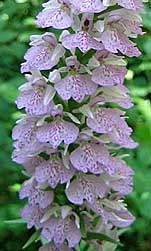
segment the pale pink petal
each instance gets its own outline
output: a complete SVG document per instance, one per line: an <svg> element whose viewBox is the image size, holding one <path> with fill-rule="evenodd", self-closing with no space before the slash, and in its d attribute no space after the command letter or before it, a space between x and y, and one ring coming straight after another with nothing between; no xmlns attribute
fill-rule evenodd
<svg viewBox="0 0 151 251"><path fill-rule="evenodd" d="M108 218L108 222L109 220L114 226L122 228L128 227L130 225L134 222L135 218L128 210L124 210L118 211L116 210L112 212L111 211L107 212L106 210L106 217Z"/></svg>
<svg viewBox="0 0 151 251"><path fill-rule="evenodd" d="M57 218L56 219L54 218L49 219L44 225L42 232L42 236L49 241L51 241L53 240L56 245L59 246L64 243L65 239L66 241L67 239L69 248L73 248L74 247L80 242L81 236L80 230L77 227L75 223L74 218L66 217L65 219Z"/></svg>
<svg viewBox="0 0 151 251"><path fill-rule="evenodd" d="M75 172L73 169L74 168L66 169L66 168L61 160L53 158L47 161L44 160L40 165L36 167L35 176L36 179L38 183L43 184L47 182L49 183L52 188L56 187L57 184L60 183L62 184L68 182L73 176Z"/></svg>
<svg viewBox="0 0 151 251"><path fill-rule="evenodd" d="M63 140L64 142L64 143L68 145L74 142L77 138L79 133L79 129L72 123L64 121L54 121L52 122L44 125L40 127L37 131L37 138L40 142L44 143L49 142L50 144L53 148L57 148L61 143Z"/></svg>
<svg viewBox="0 0 151 251"><path fill-rule="evenodd" d="M95 200L99 197L99 198L103 198L106 194L108 192L108 188L103 180L99 177L91 175L81 175L81 177L79 177L72 181L66 191L67 199L68 197L69 201L77 205L81 205L83 202L83 200L87 200L90 204L93 204Z"/></svg>
<svg viewBox="0 0 151 251"><path fill-rule="evenodd" d="M139 10L143 7L142 2L141 0L116 0L119 5L125 8L130 9L135 11Z"/></svg>
<svg viewBox="0 0 151 251"><path fill-rule="evenodd" d="M65 36L62 40L62 45L66 48L70 50L72 50L76 48L78 48L84 53L91 49L98 50L104 49L102 43L91 37L90 36L87 32L81 31L82 32L78 32L80 33Z"/></svg>
<svg viewBox="0 0 151 251"><path fill-rule="evenodd" d="M43 28L50 27L52 27L58 29L63 29L68 28L72 25L73 21L71 17L67 14L67 12L62 9L52 10L48 9L39 13L36 18L38 19L34 22L39 26Z"/></svg>
<svg viewBox="0 0 151 251"><path fill-rule="evenodd" d="M41 207L39 208L46 208L52 203L54 196L53 192L51 191L44 191L38 187L38 185L36 181L34 180L27 180L29 181L25 181L22 186L19 195L20 195L20 199L24 199L24 198L28 197L28 201L29 205L33 206L38 205Z"/></svg>
<svg viewBox="0 0 151 251"><path fill-rule="evenodd" d="M85 173L89 172L88 171L95 174L99 174L103 172L104 170L104 166L102 165L107 165L109 157L109 154L107 150L103 145L99 144L92 143L90 144L86 144L80 147L79 147L71 153L70 158L72 164L76 169Z"/></svg>
<svg viewBox="0 0 151 251"><path fill-rule="evenodd" d="M33 206L26 204L28 205L25 205L23 209L21 211L21 217L25 220L27 220L27 225L28 229L32 228L34 225L37 229L41 228L42 224L40 223L41 219L43 216L45 212L44 209L42 209L38 206L37 205Z"/></svg>
<svg viewBox="0 0 151 251"><path fill-rule="evenodd" d="M123 84L124 78L127 72L126 68L124 67L113 65L105 65L105 64L99 67L94 70L92 76L92 80L96 83L102 86L110 86L118 84Z"/></svg>
<svg viewBox="0 0 151 251"><path fill-rule="evenodd" d="M119 31L116 29L112 30L107 30L102 33L101 40L104 45L105 49L113 53L118 53L118 51L119 51L125 55L129 56L130 57L135 57L140 56L141 53L140 52L136 47L136 44L129 40L127 36L120 31Z"/></svg>
<svg viewBox="0 0 151 251"><path fill-rule="evenodd" d="M96 84L95 84L91 81L90 76L86 75L71 75L73 76L68 76L63 79L58 83L55 86L55 88L57 92L61 97L64 100L68 100L72 97L75 101L80 102L78 103L82 102L86 94L87 95L91 95L95 93L96 89Z"/></svg>
<svg viewBox="0 0 151 251"><path fill-rule="evenodd" d="M88 13L86 12L93 13L98 13L104 11L106 8L100 0L79 0L81 1L77 0L72 0L72 1L70 0L70 1L76 8L79 12L86 13L84 12Z"/></svg>
<svg viewBox="0 0 151 251"><path fill-rule="evenodd" d="M54 103L52 102L50 102L46 105L44 105L44 101L45 89L41 87L39 87L26 91L21 92L17 99L16 103L19 110L20 109L25 108L26 113L27 113L30 115L37 115L35 116L42 115L51 114L52 111L54 107Z"/></svg>

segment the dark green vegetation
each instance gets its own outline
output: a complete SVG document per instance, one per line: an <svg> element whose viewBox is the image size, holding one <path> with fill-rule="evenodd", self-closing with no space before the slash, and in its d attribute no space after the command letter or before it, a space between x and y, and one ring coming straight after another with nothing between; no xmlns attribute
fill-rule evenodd
<svg viewBox="0 0 151 251"><path fill-rule="evenodd" d="M17 89L20 84L24 83L24 79L19 72L19 65L23 59L23 55L27 48L27 43L31 34L37 34L37 30L33 24L33 18L40 7L42 0L6 0L0 2L0 48L1 52L0 61L0 142L0 188L1 192L0 199L1 206L0 217L0 251L21 251L22 247L32 234L33 230L27 232L25 224L6 224L3 220L7 220L19 218L19 211L22 205L18 198L18 192L20 185L23 181L24 177L21 173L21 168L13 163L10 158L12 150L11 133L11 129L20 114L16 109L14 102L16 96L18 92ZM127 159L130 165L132 166L136 173L134 180L134 191L131 195L127 197L127 201L131 210L137 219L133 226L121 232L121 240L125 246L117 248L117 251L151 251L151 107L150 103L151 99L151 3L146 5L147 13L143 18L144 22L144 29L147 33L140 37L137 41L143 55L138 59L130 59L128 64L130 70L127 78L126 83L131 92L131 95L135 105L128 113L129 118L128 121L135 131L134 136L135 140L139 142L139 147L136 151L124 152L130 154L130 158ZM30 246L25 250L31 251L35 251L39 244L37 243Z"/></svg>

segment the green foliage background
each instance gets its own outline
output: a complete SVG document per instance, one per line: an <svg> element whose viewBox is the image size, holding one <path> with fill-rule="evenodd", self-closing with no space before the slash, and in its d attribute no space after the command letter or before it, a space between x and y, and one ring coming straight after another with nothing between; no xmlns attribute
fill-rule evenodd
<svg viewBox="0 0 151 251"><path fill-rule="evenodd" d="M34 231L27 231L25 225L15 225L3 223L7 220L19 218L19 211L22 205L18 198L18 190L24 178L21 172L22 168L11 162L12 143L11 140L11 130L16 120L19 116L19 112L16 109L14 101L18 93L18 86L24 83L24 79L19 72L19 68L20 64L23 60L23 55L27 48L27 43L31 34L37 34L38 30L33 24L33 19L41 6L42 0L6 0L0 2L0 94L0 184L0 189L1 193L0 198L0 251L21 251L22 247ZM126 198L130 209L136 217L135 223L129 228L121 232L121 240L124 244L123 248L117 248L117 251L151 251L151 107L150 103L151 99L151 2L146 5L147 14L143 15L144 28L145 34L137 40L138 45L142 52L142 56L138 59L128 59L129 70L126 81L126 84L130 90L135 106L128 113L129 118L128 121L135 131L134 136L135 140L139 143L139 148L134 151L126 151L131 155L127 160L136 172L134 179L134 192ZM40 243L34 243L25 250L30 251L36 251Z"/></svg>

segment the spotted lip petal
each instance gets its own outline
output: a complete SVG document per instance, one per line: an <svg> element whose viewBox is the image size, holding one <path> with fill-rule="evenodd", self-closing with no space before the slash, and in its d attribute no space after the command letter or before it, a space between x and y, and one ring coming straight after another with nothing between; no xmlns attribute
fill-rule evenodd
<svg viewBox="0 0 151 251"><path fill-rule="evenodd" d="M92 81L90 76L88 75L71 75L73 76L68 76L63 79L55 85L55 88L57 92L61 97L64 100L68 100L72 97L73 99L79 103L82 102L86 95L90 95L94 94L97 88L96 84Z"/></svg>
<svg viewBox="0 0 151 251"><path fill-rule="evenodd" d="M55 106L53 101L48 103L47 105L44 105L44 103L45 89L43 88L38 88L39 87L26 91L21 92L17 99L16 103L19 110L20 109L25 108L26 113L32 116L36 116L41 115L51 114L52 111Z"/></svg>
<svg viewBox="0 0 151 251"><path fill-rule="evenodd" d="M37 18L35 22L38 26L43 27L41 28L52 27L58 29L63 29L71 27L71 26L73 22L72 18L70 17L66 11L60 9L54 10L50 10L44 10L37 15Z"/></svg>
<svg viewBox="0 0 151 251"><path fill-rule="evenodd" d="M34 225L37 229L41 228L42 224L41 225L40 221L45 212L44 209L40 209L40 207L38 205L32 206L28 204L26 205L25 205L23 209L21 211L21 217L26 220L27 220L28 224L27 225L28 229L32 228Z"/></svg>
<svg viewBox="0 0 151 251"><path fill-rule="evenodd" d="M72 1L70 0L70 1L76 8L80 13L98 13L104 11L106 8L102 3L100 0L79 0L81 1L77 0L72 0Z"/></svg>
<svg viewBox="0 0 151 251"><path fill-rule="evenodd" d="M115 29L113 30L107 30L102 33L101 40L106 50L113 53L118 53L118 51L119 51L125 55L129 56L130 57L137 57L141 55L140 51L136 48L136 44L129 40L129 38L119 30Z"/></svg>
<svg viewBox="0 0 151 251"><path fill-rule="evenodd" d="M109 157L109 153L106 148L102 145L101 144L91 143L92 144L87 144L82 147L79 147L71 153L70 158L70 160L72 164L76 169L85 173L89 172L88 171L95 174L99 174L103 172L104 172L104 165L107 165Z"/></svg>
<svg viewBox="0 0 151 251"><path fill-rule="evenodd" d="M70 50L72 50L76 48L78 48L84 53L85 53L91 49L98 50L102 50L104 48L101 42L98 41L90 36L87 32L81 31L76 34L70 35L65 36L62 40L62 45L66 48Z"/></svg>
<svg viewBox="0 0 151 251"><path fill-rule="evenodd" d="M130 9L136 11L141 10L143 6L142 3L142 1L138 0L125 0L127 1L123 0L116 0L119 5L125 8Z"/></svg>
<svg viewBox="0 0 151 251"><path fill-rule="evenodd" d="M120 113L117 109L105 108L96 108L96 111L94 113L93 118L88 117L87 122L88 127L95 131L95 132L100 133L110 133L112 130L114 125L116 125L120 118Z"/></svg>
<svg viewBox="0 0 151 251"><path fill-rule="evenodd" d="M35 125L36 123L36 118L32 117L28 117L26 118L14 127L12 133L12 137L15 142L14 143L15 148L19 150L21 149L25 149L28 145L28 150L34 151L34 149L37 150L41 147L41 144L37 141L35 137L36 129Z"/></svg>
<svg viewBox="0 0 151 251"><path fill-rule="evenodd" d="M31 44L30 42L31 48L29 48L25 54L24 58L26 61L27 62L23 63L21 69L22 73L32 70L49 70L57 64L64 53L64 51L61 45L57 43L55 36L48 32L44 34L40 36L41 35L37 35L31 36Z"/></svg>
<svg viewBox="0 0 151 251"><path fill-rule="evenodd" d="M94 203L97 197L102 198L107 194L108 190L108 188L103 180L100 179L102 178L92 175L81 175L81 177L79 177L72 181L68 188L67 187L66 193L68 200L72 203L78 205L82 205L83 201L85 200L92 204Z"/></svg>
<svg viewBox="0 0 151 251"><path fill-rule="evenodd" d="M36 46L29 49L28 50L25 55L24 58L27 62L31 69L46 70L50 69L54 66L52 61L51 60L52 53L49 47L45 46L46 47L42 46L38 45L40 46Z"/></svg>
<svg viewBox="0 0 151 251"><path fill-rule="evenodd" d="M66 241L67 239L69 248L72 248L76 246L79 242L81 238L80 230L77 227L74 220L68 217L64 218L66 219L62 219L60 218L56 219L52 217L51 219L50 219L45 223L44 224L42 232L42 236L48 240L48 241L52 241L52 239L57 246L58 246L64 243L65 239Z"/></svg>
<svg viewBox="0 0 151 251"><path fill-rule="evenodd" d="M20 190L19 196L20 194L20 199L24 199L24 198L28 197L28 201L29 205L33 206L38 205L43 209L48 207L52 202L54 197L54 195L52 191L44 191L38 187L38 185L36 181L34 180L29 180L25 182L24 182Z"/></svg>
<svg viewBox="0 0 151 251"><path fill-rule="evenodd" d="M108 134L110 141L123 147L126 148L132 149L136 147L138 145L130 138L132 131L133 130L129 127L128 126L124 119L121 115L121 113L119 110L110 108L97 108L95 113L94 114L93 118L89 117L87 119L87 124L89 128L98 133L104 134Z"/></svg>
<svg viewBox="0 0 151 251"><path fill-rule="evenodd" d="M51 159L47 161L43 161L40 165L36 167L35 173L35 177L38 183L40 184L44 184L48 182L49 185L53 188L55 188L59 183L63 184L69 182L70 180L73 176L75 172L74 169L70 168L71 169L66 169L66 168L61 160L55 159Z"/></svg>
<svg viewBox="0 0 151 251"><path fill-rule="evenodd" d="M92 76L92 80L96 83L102 86L110 86L119 84L123 84L125 75L126 75L127 71L125 67L118 66L112 65L105 65L105 64L99 67L94 70Z"/></svg>
<svg viewBox="0 0 151 251"><path fill-rule="evenodd" d="M37 138L40 142L44 143L49 142L50 144L53 148L57 148L61 143L62 141L66 144L68 145L74 142L77 138L79 133L79 129L72 123L64 121L55 121L49 124L46 124L41 127L37 130Z"/></svg>

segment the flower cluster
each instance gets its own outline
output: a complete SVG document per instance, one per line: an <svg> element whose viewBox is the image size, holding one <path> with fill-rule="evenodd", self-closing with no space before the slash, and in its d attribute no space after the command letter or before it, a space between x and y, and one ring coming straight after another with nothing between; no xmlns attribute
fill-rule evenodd
<svg viewBox="0 0 151 251"><path fill-rule="evenodd" d="M28 202L21 212L21 217L27 221L28 228L34 227L41 230L41 237L44 244L38 251L68 251L80 247L81 243L86 243L93 246L96 251L103 250L111 251L115 250L116 244L89 238L87 233L101 233L118 242L117 229L126 227L134 221L134 216L127 210L126 205L123 201L124 196L132 191L132 170L118 153L119 148L134 149L137 145L131 137L132 130L127 124L124 110L132 107L131 99L128 94L128 90L123 84L127 71L124 56L135 57L139 56L140 52L131 38L135 38L142 33L140 12L143 12L142 0L51 0L43 4L43 9L37 16L35 22L37 26L48 29L41 35L32 35L30 39L30 47L24 55L25 62L21 66L21 72L25 74L27 82L19 88L20 93L16 101L17 109L24 109L26 113L17 123L12 132L14 143L13 161L23 165L25 174L28 178L21 187L20 194L20 199L28 198Z"/></svg>

